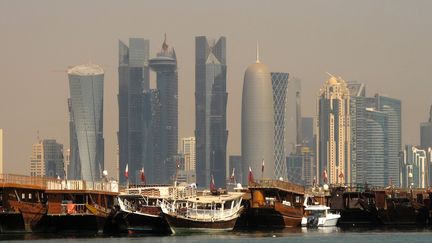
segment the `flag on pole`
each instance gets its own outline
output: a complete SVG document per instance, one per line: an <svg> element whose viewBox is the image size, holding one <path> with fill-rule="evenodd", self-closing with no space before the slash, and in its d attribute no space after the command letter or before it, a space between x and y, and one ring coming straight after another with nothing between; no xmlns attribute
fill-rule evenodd
<svg viewBox="0 0 432 243"><path fill-rule="evenodd" d="M235 168L233 168L232 173L230 177L230 180L235 181Z"/></svg>
<svg viewBox="0 0 432 243"><path fill-rule="evenodd" d="M146 180L145 175L144 168L143 166L140 172L141 174L140 173L141 182L145 184L147 184L145 182Z"/></svg>
<svg viewBox="0 0 432 243"><path fill-rule="evenodd" d="M210 187L210 191L213 192L217 191L216 190L214 179L213 175L211 175Z"/></svg>
<svg viewBox="0 0 432 243"><path fill-rule="evenodd" d="M253 173L252 172L251 167L249 167L249 172L248 179L249 183L253 183L254 181Z"/></svg>
<svg viewBox="0 0 432 243"><path fill-rule="evenodd" d="M324 183L327 183L328 179L327 171L328 170L324 169L323 174L323 179Z"/></svg>
<svg viewBox="0 0 432 243"><path fill-rule="evenodd" d="M262 169L261 167L262 173L264 173L264 170L265 162L263 158L262 163Z"/></svg>
<svg viewBox="0 0 432 243"><path fill-rule="evenodd" d="M178 169L180 169L180 162L177 158L176 163L177 170Z"/></svg>
<svg viewBox="0 0 432 243"><path fill-rule="evenodd" d="M126 178L127 180L129 176L128 169L128 165L127 163L124 174Z"/></svg>

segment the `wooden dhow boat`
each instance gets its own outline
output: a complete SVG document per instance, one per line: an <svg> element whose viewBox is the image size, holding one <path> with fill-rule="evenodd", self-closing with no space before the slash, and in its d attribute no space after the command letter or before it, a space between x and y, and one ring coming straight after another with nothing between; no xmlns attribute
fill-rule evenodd
<svg viewBox="0 0 432 243"><path fill-rule="evenodd" d="M161 208L168 223L171 229L175 233L187 232L220 231L229 231L233 229L241 213L243 208L241 205L243 193L237 192L228 192L215 195L215 193L211 193L207 191L201 195L192 197L175 200L171 202L165 201L161 204Z"/></svg>

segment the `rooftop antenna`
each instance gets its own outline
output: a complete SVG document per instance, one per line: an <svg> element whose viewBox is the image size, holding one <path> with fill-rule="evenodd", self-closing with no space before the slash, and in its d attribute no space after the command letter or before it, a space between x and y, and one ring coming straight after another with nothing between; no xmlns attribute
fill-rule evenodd
<svg viewBox="0 0 432 243"><path fill-rule="evenodd" d="M260 63L259 56L259 44L257 40L256 51L256 63Z"/></svg>

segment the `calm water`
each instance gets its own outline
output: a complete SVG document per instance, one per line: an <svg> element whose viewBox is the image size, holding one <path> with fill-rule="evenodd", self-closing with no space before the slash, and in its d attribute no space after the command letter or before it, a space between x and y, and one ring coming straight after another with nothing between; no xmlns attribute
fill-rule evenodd
<svg viewBox="0 0 432 243"><path fill-rule="evenodd" d="M66 241L89 242L102 242L106 243L115 242L158 242L162 243L185 242L203 242L207 243L218 242L236 242L241 243L264 242L363 242L367 243L374 242L432 242L432 227L426 228L404 228L390 228L368 229L363 228L351 229L330 228L309 230L297 229L289 229L281 231L263 232L256 231L252 232L240 231L226 233L210 234L194 234L166 236L147 236L141 235L127 236L129 235L119 236L83 235L69 234L62 235L56 234L15 234L1 235L0 240L13 241L17 242L21 241L58 242L59 240Z"/></svg>

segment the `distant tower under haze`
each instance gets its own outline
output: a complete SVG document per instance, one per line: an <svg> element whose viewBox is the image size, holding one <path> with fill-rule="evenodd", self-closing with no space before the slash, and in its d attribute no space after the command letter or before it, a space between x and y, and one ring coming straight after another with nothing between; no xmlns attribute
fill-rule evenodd
<svg viewBox="0 0 432 243"><path fill-rule="evenodd" d="M259 51L257 47L257 56L256 63L250 65L245 72L242 97L241 138L243 171L243 175L247 175L250 166L256 178L260 178L262 161L265 160L265 167L263 177L268 178L275 178L274 167L275 167L274 158L274 118L273 95L271 77L270 73L266 65L260 62L259 57ZM243 176L243 182L246 183L247 176Z"/></svg>
<svg viewBox="0 0 432 243"><path fill-rule="evenodd" d="M349 91L345 81L339 77L331 76L325 83L320 90L317 102L318 113L317 122L318 120L317 135L317 177L322 179L318 182L323 182L323 173L326 169L328 179L327 183L333 184L336 183L351 183L350 152L350 102Z"/></svg>
<svg viewBox="0 0 432 243"><path fill-rule="evenodd" d="M286 136L285 125L286 113L287 93L288 79L289 73L273 72L271 74L273 92L274 108L274 122L275 136L274 134L275 143L274 147L275 173L276 178L280 178L287 179L286 158L285 144Z"/></svg>
<svg viewBox="0 0 432 243"><path fill-rule="evenodd" d="M68 179L80 179L90 181L96 181L101 179L102 172L104 168L104 149L103 126L103 103L104 81L104 71L100 66L92 64L84 64L69 69L68 72L70 92L69 107L70 115L71 159L68 171L69 172Z"/></svg>
<svg viewBox="0 0 432 243"><path fill-rule="evenodd" d="M58 143L55 139L44 139L42 140L38 138L38 141L32 145L32 153L30 157L30 175L33 176L55 178L59 177L64 179L64 166L63 149L63 145Z"/></svg>
<svg viewBox="0 0 432 243"><path fill-rule="evenodd" d="M200 187L208 188L210 182L209 178L213 175L215 180L216 187L225 187L226 183L226 152L228 132L226 128L226 110L227 106L226 75L227 68L226 63L226 37L221 37L216 40L211 40L204 36L195 37L196 52L195 71L195 103L196 119L195 124L197 163L196 169L197 175L197 182Z"/></svg>
<svg viewBox="0 0 432 243"><path fill-rule="evenodd" d="M160 108L160 127L159 134L155 133L154 139L160 139L160 151L161 159L160 163L163 167L161 178L160 176L161 181L155 181L162 183L167 183L174 177L172 177L175 173L178 138L178 83L177 60L174 48L166 44L166 35L160 53L157 53L157 57L150 59L149 64L151 69L156 72L157 76L156 81L159 94Z"/></svg>
<svg viewBox="0 0 432 243"><path fill-rule="evenodd" d="M421 148L426 149L430 147L432 147L432 106L430 107L429 116L429 120L426 122L421 123L420 128L420 144Z"/></svg>
<svg viewBox="0 0 432 243"><path fill-rule="evenodd" d="M3 129L0 129L0 174L4 173L3 172Z"/></svg>
<svg viewBox="0 0 432 243"><path fill-rule="evenodd" d="M126 165L128 163L129 177L130 182L135 182L137 173L144 166L143 141L144 138L143 129L144 110L143 105L143 92L149 90L149 69L148 65L149 55L149 41L141 38L129 38L129 47L121 41L119 41L119 64L118 68L119 82L119 92L118 96L119 112L119 130L118 134L119 154L119 175L120 183L124 184L126 180L124 173Z"/></svg>

